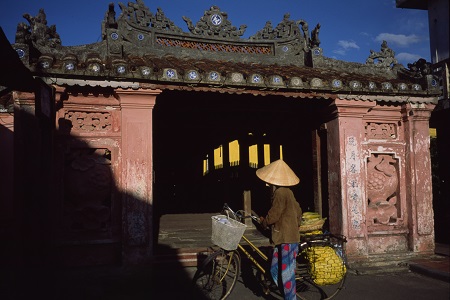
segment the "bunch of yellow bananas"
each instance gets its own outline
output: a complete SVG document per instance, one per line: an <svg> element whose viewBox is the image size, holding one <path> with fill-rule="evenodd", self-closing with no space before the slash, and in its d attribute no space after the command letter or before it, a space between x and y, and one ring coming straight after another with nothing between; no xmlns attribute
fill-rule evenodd
<svg viewBox="0 0 450 300"><path fill-rule="evenodd" d="M320 214L316 212L304 212L302 215L302 221L301 225L299 229L302 232L309 232L314 231L321 230L322 226L327 218L321 218Z"/></svg>
<svg viewBox="0 0 450 300"><path fill-rule="evenodd" d="M335 284L341 281L346 272L346 268L340 256L336 253L332 247L328 246L313 246L315 247L310 247L306 250L307 258L310 262L309 266L309 271L313 278L314 282L318 285L324 285Z"/></svg>
<svg viewBox="0 0 450 300"><path fill-rule="evenodd" d="M312 230L304 232L301 234L306 235L318 235L323 234L323 231L321 230Z"/></svg>
<svg viewBox="0 0 450 300"><path fill-rule="evenodd" d="M306 222L310 220L313 220L320 219L321 216L320 215L318 212L303 212L302 217L302 219Z"/></svg>

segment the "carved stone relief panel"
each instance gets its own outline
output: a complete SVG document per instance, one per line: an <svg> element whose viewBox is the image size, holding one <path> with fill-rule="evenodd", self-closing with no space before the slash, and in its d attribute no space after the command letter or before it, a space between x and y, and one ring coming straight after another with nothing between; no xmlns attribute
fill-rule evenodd
<svg viewBox="0 0 450 300"><path fill-rule="evenodd" d="M72 148L65 154L64 185L64 211L63 209L65 229L70 232L97 233L105 232L109 230L111 223L111 211L112 183L111 154L108 149L82 148Z"/></svg>
<svg viewBox="0 0 450 300"><path fill-rule="evenodd" d="M95 112L73 111L67 111L64 116L66 124L70 122L71 130L76 131L84 131L88 132L97 131L110 131L112 128L112 118L110 112Z"/></svg>
<svg viewBox="0 0 450 300"><path fill-rule="evenodd" d="M368 203L367 216L369 221L373 222L373 224L391 224L396 223L400 210L397 201L399 181L398 180L398 160L394 158L392 154L373 154L368 158L367 171L367 181Z"/></svg>
<svg viewBox="0 0 450 300"><path fill-rule="evenodd" d="M368 122L370 123L366 123L365 130L366 128L366 137L369 139L383 139L392 140L397 139L397 131L396 124L392 123L382 123Z"/></svg>

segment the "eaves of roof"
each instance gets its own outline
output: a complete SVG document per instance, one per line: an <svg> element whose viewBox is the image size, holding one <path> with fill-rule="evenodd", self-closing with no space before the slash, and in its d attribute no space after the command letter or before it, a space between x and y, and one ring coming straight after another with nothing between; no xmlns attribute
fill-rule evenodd
<svg viewBox="0 0 450 300"><path fill-rule="evenodd" d="M355 100L366 101L389 102L394 102L417 103L429 103L438 104L438 97L421 96L399 95L368 95L346 94L337 94L336 98L344 100Z"/></svg>
<svg viewBox="0 0 450 300"><path fill-rule="evenodd" d="M119 4L123 12L115 19L114 5L110 6L103 22L102 41L95 44L66 47L62 46L55 27L47 27L43 10L34 18L27 18L31 26L18 27L18 39L13 46L24 64L35 76L47 78L53 84L70 86L74 85L131 88L153 88L157 89L211 91L231 93L248 93L256 95L279 95L289 97L315 97L332 99L342 95L351 95L346 98L358 97L366 101L382 100L399 102L412 100L433 102L440 92L437 79L427 72L426 64L414 66L414 71L397 64L391 51L384 42L380 52L372 52L366 64L351 63L324 57L319 46L318 34L319 24L310 34L306 21L290 21L288 13L274 29L270 24L249 39L241 39L242 25L239 30L227 20L227 14L214 6L194 25L190 20L186 20L190 33L185 33L168 19L160 9L154 15L141 1L137 3Z"/></svg>

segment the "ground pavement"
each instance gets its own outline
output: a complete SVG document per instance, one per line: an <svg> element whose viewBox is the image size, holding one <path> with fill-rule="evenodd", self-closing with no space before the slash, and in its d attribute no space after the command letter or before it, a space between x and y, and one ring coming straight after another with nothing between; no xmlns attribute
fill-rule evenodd
<svg viewBox="0 0 450 300"><path fill-rule="evenodd" d="M78 300L129 300L152 299L193 299L190 295L191 280L196 269L195 267L186 267L174 264L155 264L138 267L106 267L76 268L61 270L56 269L38 268L15 269L11 270L2 269L0 280L0 299L5 300L33 299ZM450 289L447 257L439 263L447 261L447 270L438 272L432 270L429 263L427 276L409 270L398 272L357 274L350 269L344 289L334 298L349 300L355 299L373 300L371 299L396 300L401 299L446 300L450 299ZM235 289L229 299L234 300L265 299L280 299L276 296L264 296L252 280L240 277Z"/></svg>

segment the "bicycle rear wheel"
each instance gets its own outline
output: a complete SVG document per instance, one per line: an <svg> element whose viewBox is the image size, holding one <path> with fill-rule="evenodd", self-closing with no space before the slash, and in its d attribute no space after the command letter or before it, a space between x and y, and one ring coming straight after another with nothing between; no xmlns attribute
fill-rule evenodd
<svg viewBox="0 0 450 300"><path fill-rule="evenodd" d="M193 279L195 299L225 299L229 296L235 285L240 271L240 258L237 251L226 251L221 249L208 256L198 269Z"/></svg>

